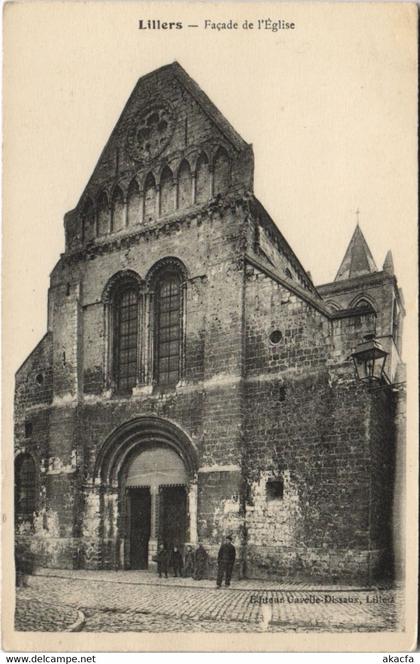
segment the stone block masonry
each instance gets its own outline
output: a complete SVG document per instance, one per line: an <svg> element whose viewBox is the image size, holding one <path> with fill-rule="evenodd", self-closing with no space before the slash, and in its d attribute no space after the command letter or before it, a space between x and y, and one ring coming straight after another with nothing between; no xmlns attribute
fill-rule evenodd
<svg viewBox="0 0 420 664"><path fill-rule="evenodd" d="M30 548L38 565L66 568L152 569L159 545L184 547L202 542L210 557L208 570L214 574L218 548L225 534L233 536L241 576L357 581L366 584L392 573L396 512L393 476L402 477L396 461L402 458L404 403L395 404L387 388L375 393L356 381L350 356L365 334L377 333L389 352L386 379L389 383L402 369L400 357L403 302L390 261L378 272L360 230L352 240L338 280L317 289L280 231L253 193L253 148L244 141L177 62L139 79L74 210L65 215L66 248L52 272L48 298L48 332L16 374L15 408L16 492L16 529L18 546ZM350 273L355 249L362 271Z"/></svg>

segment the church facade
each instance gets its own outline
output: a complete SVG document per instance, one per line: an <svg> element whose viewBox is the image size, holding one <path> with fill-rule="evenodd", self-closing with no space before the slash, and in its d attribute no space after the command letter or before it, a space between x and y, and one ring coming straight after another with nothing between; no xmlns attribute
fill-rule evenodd
<svg viewBox="0 0 420 664"><path fill-rule="evenodd" d="M253 191L253 152L180 65L171 63L139 79L74 210L65 215L65 249L50 276L47 332L16 374L15 405L15 507L16 541L32 549L37 565L71 568L112 569L151 569L159 542L168 546L202 542L214 561L222 536L230 534L237 549L237 571L241 576L372 580L392 571L395 556L393 538L398 525L396 461L403 447L403 393L391 387L403 380L401 341L404 306L389 252L382 269L378 269L358 225L334 282L317 287ZM357 379L351 355L367 335L375 335L387 354L382 381L375 387Z"/></svg>

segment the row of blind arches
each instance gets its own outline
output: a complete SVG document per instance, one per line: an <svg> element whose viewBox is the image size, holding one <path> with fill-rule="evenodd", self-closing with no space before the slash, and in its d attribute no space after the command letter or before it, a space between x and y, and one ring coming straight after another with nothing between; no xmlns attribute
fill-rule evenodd
<svg viewBox="0 0 420 664"><path fill-rule="evenodd" d="M118 185L114 188L110 199L105 191L101 192L95 202L89 197L85 202L82 213L82 233L84 242L91 240L98 236L103 236L140 223L152 221L167 214L190 207L191 205L204 203L212 197L225 192L231 184L231 162L225 148L218 148L211 167L207 155L203 152L200 156L193 172L187 159L183 159L175 174L168 165L164 166L158 183L152 171L148 173L143 182L142 191L136 178L131 181L125 197L122 188Z"/></svg>
<svg viewBox="0 0 420 664"><path fill-rule="evenodd" d="M372 313L376 313L376 305L369 299L364 296L358 296L352 300L352 302L348 306L348 308L362 309L371 310ZM341 309L346 308L341 306L332 300L328 300L327 303L328 307L333 311L338 311Z"/></svg>

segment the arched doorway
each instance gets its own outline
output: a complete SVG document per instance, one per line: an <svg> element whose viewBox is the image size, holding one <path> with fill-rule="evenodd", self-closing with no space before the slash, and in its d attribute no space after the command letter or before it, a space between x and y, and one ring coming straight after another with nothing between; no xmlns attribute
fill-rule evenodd
<svg viewBox="0 0 420 664"><path fill-rule="evenodd" d="M187 501L189 478L183 461L177 453L169 447L161 445L153 445L140 450L126 466L126 475L122 478L127 527L127 550L126 554L130 569L147 569L149 560L149 548L155 544L163 543L168 547L184 545L187 535Z"/></svg>
<svg viewBox="0 0 420 664"><path fill-rule="evenodd" d="M145 569L149 567L161 542L169 547L175 545L182 547L186 542L196 543L197 539L197 453L192 441L182 429L170 421L154 416L143 416L125 423L112 432L99 451L96 461L92 491L99 498L101 566L129 569ZM92 509L95 503L93 498Z"/></svg>

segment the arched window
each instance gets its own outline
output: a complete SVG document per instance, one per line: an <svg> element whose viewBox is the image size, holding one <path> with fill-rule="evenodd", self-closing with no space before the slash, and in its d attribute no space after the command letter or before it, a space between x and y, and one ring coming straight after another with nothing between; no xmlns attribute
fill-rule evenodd
<svg viewBox="0 0 420 664"><path fill-rule="evenodd" d="M357 310L360 309L361 311L360 315L357 315L354 320L355 327L359 328L363 326L365 330L365 334L369 332L375 334L376 332L376 313L374 308L371 302L366 298L362 296L358 300L357 297L349 307Z"/></svg>
<svg viewBox="0 0 420 664"><path fill-rule="evenodd" d="M124 210L124 203L122 191L119 187L116 187L113 193L112 200L111 223L112 233L123 229L125 225Z"/></svg>
<svg viewBox="0 0 420 664"><path fill-rule="evenodd" d="M161 175L160 186L160 215L170 214L174 209L174 199L173 176L171 170L166 165Z"/></svg>
<svg viewBox="0 0 420 664"><path fill-rule="evenodd" d="M186 208L192 205L192 180L190 167L188 161L183 160L178 171L178 185L177 204L180 209Z"/></svg>
<svg viewBox="0 0 420 664"><path fill-rule="evenodd" d="M104 235L110 232L110 214L107 195L103 191L99 198L97 206L98 235Z"/></svg>
<svg viewBox="0 0 420 664"><path fill-rule="evenodd" d="M28 454L20 454L15 461L15 513L18 520L32 521L34 513L37 507L37 488L35 464L33 458Z"/></svg>
<svg viewBox="0 0 420 664"><path fill-rule="evenodd" d="M326 303L330 311L335 312L335 311L339 311L340 307L335 302L331 301L327 301Z"/></svg>
<svg viewBox="0 0 420 664"><path fill-rule="evenodd" d="M174 385L179 381L181 373L182 316L182 291L180 274L174 270L164 270L159 276L156 282L155 293L155 379L159 385L166 386Z"/></svg>
<svg viewBox="0 0 420 664"><path fill-rule="evenodd" d="M202 153L199 158L197 163L196 172L196 193L195 198L197 203L202 203L208 201L210 197L210 177L208 160L206 155Z"/></svg>
<svg viewBox="0 0 420 664"><path fill-rule="evenodd" d="M134 179L130 184L128 191L127 202L127 214L128 226L132 226L136 224L141 222L140 195L139 188L136 180Z"/></svg>
<svg viewBox="0 0 420 664"><path fill-rule="evenodd" d="M83 242L88 242L92 240L95 236L95 228L94 207L91 199L87 199L84 205L82 213L82 224Z"/></svg>
<svg viewBox="0 0 420 664"><path fill-rule="evenodd" d="M374 313L374 309L371 303L371 302L364 298L360 298L353 306L355 307L353 308L368 309L373 313Z"/></svg>
<svg viewBox="0 0 420 664"><path fill-rule="evenodd" d="M145 221L150 221L155 219L156 213L156 185L154 177L152 173L149 173L146 179L144 189L144 217Z"/></svg>
<svg viewBox="0 0 420 664"><path fill-rule="evenodd" d="M114 295L113 302L113 378L116 389L120 392L129 392L136 385L138 372L138 288L132 281L128 281L118 288Z"/></svg>
<svg viewBox="0 0 420 664"><path fill-rule="evenodd" d="M214 195L225 192L229 188L231 175L230 162L229 158L226 152L223 148L219 148L214 159Z"/></svg>

